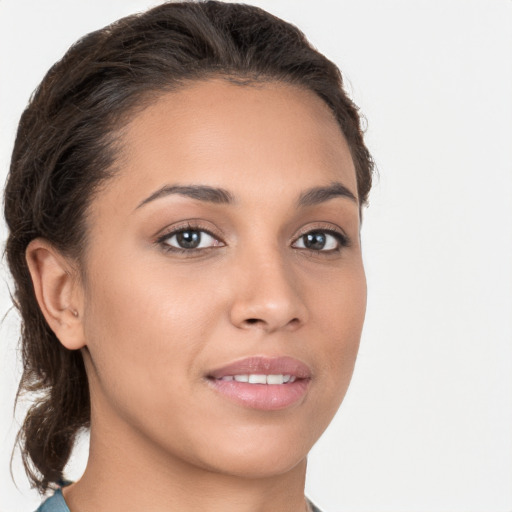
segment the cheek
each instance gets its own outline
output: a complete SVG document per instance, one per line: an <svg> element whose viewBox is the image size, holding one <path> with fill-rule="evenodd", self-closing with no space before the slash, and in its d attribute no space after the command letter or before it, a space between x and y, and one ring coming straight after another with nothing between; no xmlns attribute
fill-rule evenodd
<svg viewBox="0 0 512 512"><path fill-rule="evenodd" d="M331 395L334 401L341 401L349 385L357 355L366 309L366 299L367 295L365 273L361 262L355 262L345 271L334 276L321 288L311 294L311 302L314 313L312 327L313 331L318 333L317 343L312 343L312 347L323 352L323 357L326 393Z"/></svg>
<svg viewBox="0 0 512 512"><path fill-rule="evenodd" d="M141 401L149 406L148 395L165 394L167 389L177 389L187 385L188 379L182 378L193 370L193 363L201 349L201 342L211 327L213 303L211 293L189 276L185 276L139 261L137 265L121 264L120 258L115 266L110 262L99 268L108 268L110 272L99 272L91 277L86 298L85 331L87 343L101 387L108 393L116 394L119 400L123 394L131 400L136 396L146 394L146 399Z"/></svg>

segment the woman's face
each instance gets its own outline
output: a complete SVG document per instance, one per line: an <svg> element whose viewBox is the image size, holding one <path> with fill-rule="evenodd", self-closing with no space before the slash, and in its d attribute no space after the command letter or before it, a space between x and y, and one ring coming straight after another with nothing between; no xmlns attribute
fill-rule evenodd
<svg viewBox="0 0 512 512"><path fill-rule="evenodd" d="M299 464L332 419L346 391L353 370L365 311L366 291L359 236L360 223L355 171L346 141L326 105L311 92L283 84L236 85L219 79L188 86L179 92L167 94L135 117L123 132L118 174L95 196L88 217L89 240L84 262L83 303L84 354L92 395L92 430L94 437L110 436L113 442L130 442L133 450L138 443L164 464L172 460L223 473L249 476L280 474Z"/></svg>

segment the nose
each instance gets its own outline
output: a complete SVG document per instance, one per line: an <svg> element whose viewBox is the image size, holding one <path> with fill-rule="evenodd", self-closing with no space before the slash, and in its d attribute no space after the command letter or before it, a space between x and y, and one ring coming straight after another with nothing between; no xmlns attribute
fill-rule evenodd
<svg viewBox="0 0 512 512"><path fill-rule="evenodd" d="M271 333L279 330L293 331L301 327L308 320L308 310L300 290L300 284L289 262L284 261L277 251L258 255L253 255L238 263L235 274L235 290L230 312L230 318L233 325L241 329L261 329L267 333Z"/></svg>

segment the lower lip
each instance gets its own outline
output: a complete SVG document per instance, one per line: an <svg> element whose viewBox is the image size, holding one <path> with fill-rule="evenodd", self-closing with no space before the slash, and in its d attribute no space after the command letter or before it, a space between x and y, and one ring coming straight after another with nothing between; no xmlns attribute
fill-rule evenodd
<svg viewBox="0 0 512 512"><path fill-rule="evenodd" d="M208 380L215 390L234 402L248 408L271 411L284 409L293 406L302 400L306 394L309 382L309 379L298 379L292 383L270 385L266 384L252 384L234 381L226 381L215 379Z"/></svg>

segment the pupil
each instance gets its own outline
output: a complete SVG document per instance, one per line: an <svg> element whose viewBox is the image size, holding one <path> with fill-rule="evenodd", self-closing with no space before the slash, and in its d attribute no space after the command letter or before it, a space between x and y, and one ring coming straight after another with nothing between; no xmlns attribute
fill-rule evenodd
<svg viewBox="0 0 512 512"><path fill-rule="evenodd" d="M196 231L184 231L177 234L177 239L178 243L182 248L191 249L196 248L200 244L201 238L200 232Z"/></svg>
<svg viewBox="0 0 512 512"><path fill-rule="evenodd" d="M305 241L304 242L306 248L318 250L324 248L326 242L326 238L325 234L317 232L319 233L310 233L304 236Z"/></svg>

